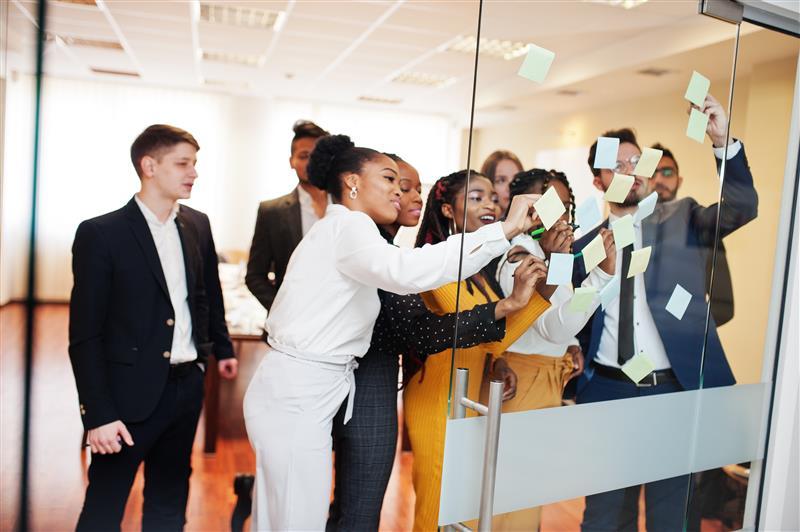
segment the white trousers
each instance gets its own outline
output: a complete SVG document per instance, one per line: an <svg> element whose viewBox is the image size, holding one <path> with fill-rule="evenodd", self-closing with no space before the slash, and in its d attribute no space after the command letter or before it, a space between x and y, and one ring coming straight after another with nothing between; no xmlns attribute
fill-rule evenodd
<svg viewBox="0 0 800 532"><path fill-rule="evenodd" d="M244 398L244 416L248 436L256 456L256 473L251 530L264 531L323 531L326 525L332 482L332 420L344 401L350 395L348 408L352 408L352 395L354 391L353 371L357 365L354 360L347 364L321 363L298 358L270 349L253 376Z"/></svg>

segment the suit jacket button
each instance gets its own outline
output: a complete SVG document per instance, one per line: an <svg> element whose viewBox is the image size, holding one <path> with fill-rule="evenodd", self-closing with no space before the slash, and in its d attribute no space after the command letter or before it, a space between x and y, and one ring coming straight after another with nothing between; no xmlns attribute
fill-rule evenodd
<svg viewBox="0 0 800 532"><path fill-rule="evenodd" d="M171 354L170 351L164 351L163 353L163 357L169 359Z"/></svg>
<svg viewBox="0 0 800 532"><path fill-rule="evenodd" d="M166 325L171 327L172 326L175 324L174 319L170 318L166 320Z"/></svg>

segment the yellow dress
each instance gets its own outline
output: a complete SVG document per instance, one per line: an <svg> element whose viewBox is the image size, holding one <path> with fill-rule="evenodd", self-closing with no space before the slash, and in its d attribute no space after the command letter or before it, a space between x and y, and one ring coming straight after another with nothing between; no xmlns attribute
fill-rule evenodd
<svg viewBox="0 0 800 532"><path fill-rule="evenodd" d="M404 391L404 416L414 457L412 472L412 479L416 494L414 530L432 531L437 529L446 423L451 374L451 349L427 357L424 369L411 378ZM464 349L458 349L452 367L469 368L468 396L477 401L479 397L487 354L494 358L498 357L526 331L530 325L551 305L536 292L526 307L506 317L506 334L501 341L487 343ZM434 312L442 314L455 312L457 283L453 283L421 295L428 307ZM500 300L487 283L483 283L489 296L489 301L475 288L471 294L466 287L466 281L461 281L460 310L469 310L477 305Z"/></svg>

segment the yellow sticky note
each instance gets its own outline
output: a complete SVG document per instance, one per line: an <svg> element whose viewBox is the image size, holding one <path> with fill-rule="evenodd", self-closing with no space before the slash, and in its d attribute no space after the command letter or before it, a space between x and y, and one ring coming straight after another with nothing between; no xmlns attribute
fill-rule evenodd
<svg viewBox="0 0 800 532"><path fill-rule="evenodd" d="M621 369L633 382L638 383L646 376L654 370L654 366L650 360L645 354L641 352L635 355L624 364Z"/></svg>
<svg viewBox="0 0 800 532"><path fill-rule="evenodd" d="M637 164L633 172L634 175L647 177L648 179L652 177L663 154L662 150L650 148L644 148Z"/></svg>
<svg viewBox="0 0 800 532"><path fill-rule="evenodd" d="M616 247L621 250L623 248L634 243L635 236L634 235L633 217L629 214L615 221L611 224Z"/></svg>
<svg viewBox="0 0 800 532"><path fill-rule="evenodd" d="M606 253L602 235L598 234L594 239L581 250L583 256L585 268L585 273L587 274L593 270L596 266L606 258Z"/></svg>
<svg viewBox="0 0 800 532"><path fill-rule="evenodd" d="M625 200L634 182L634 177L629 175L615 173L611 184L605 194L605 199L610 202L621 203Z"/></svg>
<svg viewBox="0 0 800 532"><path fill-rule="evenodd" d="M686 134L688 137L700 143L704 143L709 116L693 108L691 111L687 127Z"/></svg>
<svg viewBox="0 0 800 532"><path fill-rule="evenodd" d="M652 249L649 245L648 247L633 251L631 254L631 260L627 276L629 278L645 272L647 268L651 254Z"/></svg>
<svg viewBox="0 0 800 532"><path fill-rule="evenodd" d="M569 311L580 312L585 312L593 302L597 294L596 288L592 287L578 287L575 291L568 307Z"/></svg>
<svg viewBox="0 0 800 532"><path fill-rule="evenodd" d="M696 71L694 70L684 97L697 106L702 106L710 87L710 80Z"/></svg>
<svg viewBox="0 0 800 532"><path fill-rule="evenodd" d="M534 82L542 83L547 75L548 72L555 57L555 53L546 49L530 44L529 50L517 74Z"/></svg>
<svg viewBox="0 0 800 532"><path fill-rule="evenodd" d="M549 230L552 225L566 212L564 205L559 197L555 187L550 187L534 205L534 208L538 214L545 228Z"/></svg>

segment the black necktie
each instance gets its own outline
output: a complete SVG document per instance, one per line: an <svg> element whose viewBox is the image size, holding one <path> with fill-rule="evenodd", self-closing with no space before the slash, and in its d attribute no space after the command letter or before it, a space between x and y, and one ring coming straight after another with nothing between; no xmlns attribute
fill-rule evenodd
<svg viewBox="0 0 800 532"><path fill-rule="evenodd" d="M620 366L624 365L634 354L634 332L633 323L634 281L635 277L628 278L627 275L631 261L631 255L633 248L633 244L623 247L621 275L621 282L619 302L618 356L618 362Z"/></svg>

